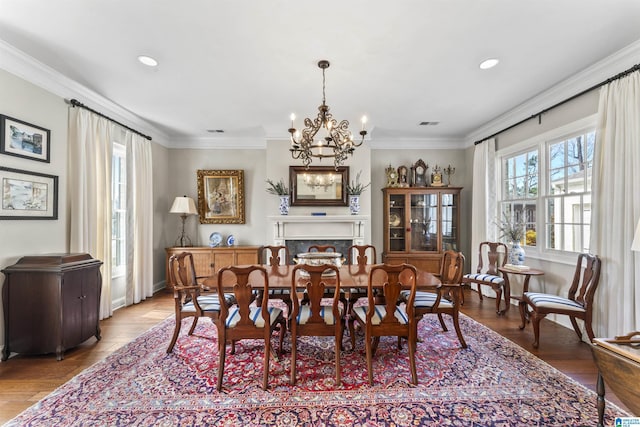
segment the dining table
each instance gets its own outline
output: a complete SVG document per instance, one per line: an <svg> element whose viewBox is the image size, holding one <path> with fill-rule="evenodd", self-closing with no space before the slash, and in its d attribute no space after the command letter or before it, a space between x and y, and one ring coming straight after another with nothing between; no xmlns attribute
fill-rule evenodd
<svg viewBox="0 0 640 427"><path fill-rule="evenodd" d="M368 288L369 274L374 264L369 264L365 265L343 265L339 267L340 287L345 290L353 288L364 289ZM291 276L295 265L284 265L274 266L264 265L268 275L270 290L283 289L291 289ZM432 273L425 271L417 270L416 285L416 290L432 291L437 289L441 283L438 277ZM382 288L384 284L384 279L381 271L378 271L379 277L374 272L373 283L373 288ZM212 290L217 288L217 274L206 279L203 284ZM326 287L335 284L336 276L326 275L325 280ZM306 284L299 272L298 277L299 284L298 288L303 289ZM253 281L257 289L262 287L262 280ZM246 267L249 265L240 265L239 267Z"/></svg>

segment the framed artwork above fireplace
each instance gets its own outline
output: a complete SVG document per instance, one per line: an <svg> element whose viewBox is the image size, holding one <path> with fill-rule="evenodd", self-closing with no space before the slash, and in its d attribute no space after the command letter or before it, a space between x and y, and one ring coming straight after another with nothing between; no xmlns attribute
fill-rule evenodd
<svg viewBox="0 0 640 427"><path fill-rule="evenodd" d="M291 206L348 206L348 198L346 187L349 181L349 167L345 166L336 168L332 166L311 166L307 168L303 166L289 166L291 195Z"/></svg>

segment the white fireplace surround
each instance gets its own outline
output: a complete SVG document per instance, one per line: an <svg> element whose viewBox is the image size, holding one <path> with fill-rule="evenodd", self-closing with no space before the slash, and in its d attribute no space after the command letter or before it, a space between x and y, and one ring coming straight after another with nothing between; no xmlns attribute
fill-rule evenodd
<svg viewBox="0 0 640 427"><path fill-rule="evenodd" d="M366 244L367 239L366 234L369 217L360 215L330 215L322 216L302 215L298 216L292 215L284 215L280 216L271 216L267 218L273 229L273 245L285 245L287 240L351 240L354 244L361 245Z"/></svg>

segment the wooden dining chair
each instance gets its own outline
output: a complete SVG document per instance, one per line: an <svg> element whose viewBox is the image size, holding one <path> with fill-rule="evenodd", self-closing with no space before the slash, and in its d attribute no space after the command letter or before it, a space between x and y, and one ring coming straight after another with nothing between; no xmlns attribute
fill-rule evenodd
<svg viewBox="0 0 640 427"><path fill-rule="evenodd" d="M353 245L348 248L347 255L347 265L357 265L363 267L369 264L375 264L377 261L377 252L375 246L371 245ZM361 298L367 298L367 288L349 288L348 308L347 312L351 318L353 315L353 305Z"/></svg>
<svg viewBox="0 0 640 427"><path fill-rule="evenodd" d="M288 264L289 256L289 252L287 246L263 246L262 253L263 263L272 268L276 268L279 266ZM290 293L290 289L270 289L268 293L268 299L280 299L285 303L288 309L287 316L291 313L292 306ZM256 291L256 304L261 305L263 293L263 290Z"/></svg>
<svg viewBox="0 0 640 427"><path fill-rule="evenodd" d="M496 293L496 312L499 314L505 313L499 309L504 289L504 280L498 269L506 264L508 257L508 250L506 245L501 242L481 242L479 246L478 265L475 273L465 274L462 279L462 285L477 284L479 299L483 300L481 286L485 285L491 287ZM510 301L506 301L505 311L509 308ZM463 293L461 299L461 305L465 302Z"/></svg>
<svg viewBox="0 0 640 427"><path fill-rule="evenodd" d="M345 310L340 301L340 280L339 269L333 265L312 266L308 265L298 265L293 268L291 275L291 293L295 294L298 288L304 288L307 293L309 300L308 304L300 304L297 298L293 298L293 308L290 320L291 328L291 362L290 385L296 385L296 366L297 340L299 336L333 336L335 340L335 350L336 384L341 385L341 376L340 355L345 323L344 316ZM333 290L332 300L330 304L326 304L325 291L328 287Z"/></svg>
<svg viewBox="0 0 640 427"><path fill-rule="evenodd" d="M268 386L269 362L271 351L271 337L274 331L279 331L279 357L282 353L283 338L286 332L286 321L280 308L268 306L268 299L263 299L260 306L253 305L253 289L258 287L267 294L269 289L268 271L263 266L254 266L242 267L230 266L219 269L217 284L219 296L228 290L233 290L236 302L230 308L223 304L220 308L220 313L217 321L219 350L219 362L217 384L217 390L221 391L225 364L227 344L231 343L231 354L235 354L235 342L244 339L264 339L263 380L262 389L266 390Z"/></svg>
<svg viewBox="0 0 640 427"><path fill-rule="evenodd" d="M192 335L200 317L209 317L214 324L220 313L220 305L218 296L214 293L202 295L202 287L197 283L194 263L192 253L187 251L172 255L169 259L169 285L173 290L175 310L175 321L174 332L171 340L166 352L171 354L180 332L182 320L188 317L194 317L193 322L187 334ZM225 305L229 305L234 302L234 298L232 294L224 294Z"/></svg>
<svg viewBox="0 0 640 427"><path fill-rule="evenodd" d="M417 345L417 323L414 306L416 291L417 270L414 266L407 264L395 265L384 264L373 266L370 271L368 285L367 305L354 308L355 319L365 331L365 345L369 384L374 385L372 360L382 336L398 336L398 346L400 349L400 339L407 338L411 379L411 383L417 386L418 382L415 359L415 353ZM378 295L374 295L374 281L383 280L382 287L377 286L384 299L384 304L375 304ZM404 288L409 290L406 304L397 305L401 292ZM350 322L350 334L354 337L353 323Z"/></svg>
<svg viewBox="0 0 640 427"><path fill-rule="evenodd" d="M541 320L549 314L561 314L569 316L572 325L579 339L582 340L582 334L576 320L581 319L584 323L585 329L591 342L595 339L592 327L592 322L594 298L599 281L601 266L601 260L597 255L582 253L578 257L573 280L567 298L551 294L531 292L525 292L519 304L519 308L522 322L520 328L524 328L528 316L531 320L534 332L533 348L539 348L539 330Z"/></svg>
<svg viewBox="0 0 640 427"><path fill-rule="evenodd" d="M315 244L309 246L307 252L333 252L333 253L337 252L336 247L332 245L319 245ZM346 311L348 303L344 290L341 290L341 301L344 305ZM332 295L332 289L327 289L325 293L325 298L330 298ZM308 299L305 291L303 298L303 304L308 304Z"/></svg>
<svg viewBox="0 0 640 427"><path fill-rule="evenodd" d="M462 290L461 285L465 260L464 256L461 252L449 251L445 251L442 258L440 274L439 275L441 283L433 292L425 291L417 291L415 298L415 315L418 322L425 314L437 314L440 323L444 332L448 330L443 318L443 314L450 315L459 341L462 348L467 348L467 345L462 334L459 324L459 310ZM409 290L404 290L401 294L403 301L408 302Z"/></svg>

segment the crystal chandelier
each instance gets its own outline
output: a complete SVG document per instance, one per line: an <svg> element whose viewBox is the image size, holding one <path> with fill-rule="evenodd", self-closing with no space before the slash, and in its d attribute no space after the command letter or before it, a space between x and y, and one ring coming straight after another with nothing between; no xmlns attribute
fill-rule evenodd
<svg viewBox="0 0 640 427"><path fill-rule="evenodd" d="M333 157L336 169L354 152L356 147L361 146L367 133L365 129L366 117L362 118L361 138L359 142L354 142L353 135L349 129L349 123L346 119L338 122L329 111L325 98L325 71L331 64L326 60L318 61L318 67L322 69L323 79L322 96L322 103L318 108L319 112L315 119L305 118L304 123L305 128L300 132L294 127L295 115L291 114L291 128L287 129L291 136L291 154L294 159L301 159L305 168L310 165L314 157L320 159ZM322 130L323 135L316 135Z"/></svg>

